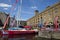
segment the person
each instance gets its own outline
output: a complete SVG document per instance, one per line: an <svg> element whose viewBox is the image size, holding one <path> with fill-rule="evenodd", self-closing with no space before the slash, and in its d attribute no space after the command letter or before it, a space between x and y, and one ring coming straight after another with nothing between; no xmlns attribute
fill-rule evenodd
<svg viewBox="0 0 60 40"><path fill-rule="evenodd" d="M58 16L56 16L54 20L54 23L55 31L58 30L59 23L58 22Z"/></svg>

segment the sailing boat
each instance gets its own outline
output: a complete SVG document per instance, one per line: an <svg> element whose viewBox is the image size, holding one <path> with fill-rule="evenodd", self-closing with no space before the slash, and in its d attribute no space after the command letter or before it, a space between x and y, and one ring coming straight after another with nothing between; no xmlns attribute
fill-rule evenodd
<svg viewBox="0 0 60 40"><path fill-rule="evenodd" d="M7 29L9 30L2 30L1 33L3 35L11 35L14 34L12 35L19 34L37 34L38 32L38 30L28 30L25 28L14 27L10 27L10 28ZM9 15L7 19L8 22ZM3 26L5 26L7 22L6 21L5 25ZM4 27L2 27L4 28L6 27Z"/></svg>
<svg viewBox="0 0 60 40"><path fill-rule="evenodd" d="M8 29L8 30L2 30L1 33L3 35L9 35L14 34L12 35L19 34L34 34L38 33L38 30L34 29L35 30L28 30L25 28L13 27L9 28ZM3 27L3 29L5 28L7 23L8 23L10 16L8 16L5 23ZM21 9L20 8L20 10L21 10ZM18 24L18 21L17 22ZM14 23L14 22L13 21L13 23ZM18 26L18 25L17 24L17 26Z"/></svg>

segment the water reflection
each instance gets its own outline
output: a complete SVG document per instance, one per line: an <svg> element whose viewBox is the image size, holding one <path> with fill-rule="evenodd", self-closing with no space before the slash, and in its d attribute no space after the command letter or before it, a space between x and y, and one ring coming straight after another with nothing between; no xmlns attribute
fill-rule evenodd
<svg viewBox="0 0 60 40"><path fill-rule="evenodd" d="M35 36L35 34L26 34L24 35L6 35L0 36L0 40L34 40Z"/></svg>

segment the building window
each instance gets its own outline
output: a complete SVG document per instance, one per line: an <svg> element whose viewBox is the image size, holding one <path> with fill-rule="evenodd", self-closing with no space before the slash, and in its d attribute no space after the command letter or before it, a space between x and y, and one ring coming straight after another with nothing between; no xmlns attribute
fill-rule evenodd
<svg viewBox="0 0 60 40"><path fill-rule="evenodd" d="M57 11L59 10L55 10L55 13L59 12Z"/></svg>
<svg viewBox="0 0 60 40"><path fill-rule="evenodd" d="M39 20L38 23L40 22Z"/></svg>
<svg viewBox="0 0 60 40"><path fill-rule="evenodd" d="M51 12L52 11L48 10L48 14L50 17L51 13Z"/></svg>
<svg viewBox="0 0 60 40"><path fill-rule="evenodd" d="M54 10L57 10L59 8L54 8Z"/></svg>
<svg viewBox="0 0 60 40"><path fill-rule="evenodd" d="M55 13L57 13L58 12L58 8L54 8Z"/></svg>
<svg viewBox="0 0 60 40"><path fill-rule="evenodd" d="M39 21L39 18L38 19Z"/></svg>

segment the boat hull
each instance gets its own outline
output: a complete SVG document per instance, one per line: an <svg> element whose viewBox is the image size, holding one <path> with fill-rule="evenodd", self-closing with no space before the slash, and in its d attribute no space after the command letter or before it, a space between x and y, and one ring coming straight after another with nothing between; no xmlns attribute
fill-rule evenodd
<svg viewBox="0 0 60 40"><path fill-rule="evenodd" d="M11 35L22 34L37 34L39 32L32 30L23 31L19 30L5 30L0 33L3 35Z"/></svg>

